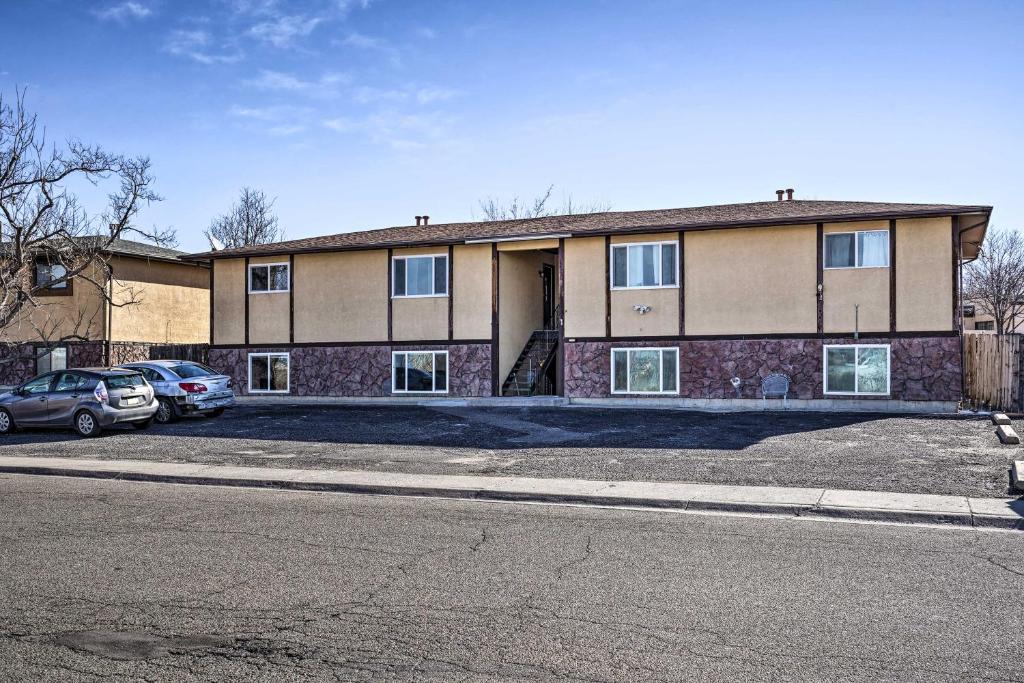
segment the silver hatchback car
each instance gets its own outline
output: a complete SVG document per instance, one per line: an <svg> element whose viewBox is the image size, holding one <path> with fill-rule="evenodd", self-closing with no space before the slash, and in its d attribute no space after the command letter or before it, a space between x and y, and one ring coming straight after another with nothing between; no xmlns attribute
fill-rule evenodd
<svg viewBox="0 0 1024 683"><path fill-rule="evenodd" d="M159 405L155 418L158 423L172 422L187 414L200 414L215 417L221 415L225 409L236 405L230 378L198 362L178 360L156 360L125 364L119 367L140 372L154 389Z"/></svg>
<svg viewBox="0 0 1024 683"><path fill-rule="evenodd" d="M97 436L104 427L126 423L140 429L149 428L158 408L153 389L139 372L114 368L85 368L55 371L38 376L0 395L0 434L8 433L19 427L73 427L80 435L88 437Z"/></svg>

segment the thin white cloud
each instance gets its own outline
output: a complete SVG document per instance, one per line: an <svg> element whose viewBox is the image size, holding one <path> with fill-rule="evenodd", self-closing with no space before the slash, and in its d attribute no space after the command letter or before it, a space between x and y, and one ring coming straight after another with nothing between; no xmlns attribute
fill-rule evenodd
<svg viewBox="0 0 1024 683"><path fill-rule="evenodd" d="M322 127L344 134L363 134L373 143L386 145L396 150L406 151L446 142L451 121L440 113L412 114L405 114L392 111L381 111L362 118L337 117L321 121Z"/></svg>
<svg viewBox="0 0 1024 683"><path fill-rule="evenodd" d="M429 40L433 40L438 36L435 30L427 26L420 26L415 28L413 32L417 37Z"/></svg>
<svg viewBox="0 0 1024 683"><path fill-rule="evenodd" d="M340 12L344 15L355 9L367 10L374 0L336 0L335 4Z"/></svg>
<svg viewBox="0 0 1024 683"><path fill-rule="evenodd" d="M351 78L347 73L329 72L325 73L315 80L305 80L288 73L271 70L261 70L259 77L243 81L243 85L259 90L275 92L283 92L303 94L313 97L332 98L338 95L338 88L350 82Z"/></svg>
<svg viewBox="0 0 1024 683"><path fill-rule="evenodd" d="M350 32L341 42L342 45L370 51L375 51L385 55L394 66L401 66L401 55L400 51L386 40L382 38L367 35L356 32Z"/></svg>
<svg viewBox="0 0 1024 683"><path fill-rule="evenodd" d="M144 19L152 14L152 9L141 3L131 0L107 6L101 9L99 8L93 10L93 15L102 20L110 20L122 23L135 19Z"/></svg>
<svg viewBox="0 0 1024 683"><path fill-rule="evenodd" d="M239 52L219 52L210 50L212 39L207 31L199 29L191 30L175 30L169 35L164 47L168 53L178 56L186 57L202 64L221 64L234 63L240 61L243 55Z"/></svg>
<svg viewBox="0 0 1024 683"><path fill-rule="evenodd" d="M311 122L315 121L314 110L307 107L300 107L284 105L261 107L250 107L237 105L229 108L228 115L237 121L244 129L276 136L294 136L307 130Z"/></svg>
<svg viewBox="0 0 1024 683"><path fill-rule="evenodd" d="M424 105L447 100L460 95L461 91L435 86L426 86L406 85L399 88L386 89L363 86L353 90L353 100L360 104L369 104L383 102L395 102L414 101Z"/></svg>
<svg viewBox="0 0 1024 683"><path fill-rule="evenodd" d="M248 33L251 37L279 48L286 48L292 46L297 39L306 37L324 20L319 17L308 17L301 15L289 15L277 17L257 24L249 29Z"/></svg>

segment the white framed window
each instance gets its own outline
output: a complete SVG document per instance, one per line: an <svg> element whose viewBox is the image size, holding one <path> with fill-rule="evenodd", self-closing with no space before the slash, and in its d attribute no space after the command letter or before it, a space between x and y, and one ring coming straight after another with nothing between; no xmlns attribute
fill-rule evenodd
<svg viewBox="0 0 1024 683"><path fill-rule="evenodd" d="M61 346L51 348L48 352L42 353L36 360L36 374L43 374L50 371L67 369L67 347ZM40 353L42 349L37 348L36 353Z"/></svg>
<svg viewBox="0 0 1024 683"><path fill-rule="evenodd" d="M678 287L679 274L678 241L643 243L615 244L610 247L611 280L610 285L612 289L629 289Z"/></svg>
<svg viewBox="0 0 1024 683"><path fill-rule="evenodd" d="M826 233L824 237L824 269L889 267L889 230L874 230L869 231Z"/></svg>
<svg viewBox="0 0 1024 683"><path fill-rule="evenodd" d="M60 289L68 289L68 280L64 279L67 275L67 269L62 263L52 263L45 259L37 259L35 263L35 279L34 284L36 287L45 288L53 290Z"/></svg>
<svg viewBox="0 0 1024 683"><path fill-rule="evenodd" d="M250 293L269 293L288 292L290 288L290 267L288 262L281 263L253 264L249 266L248 280Z"/></svg>
<svg viewBox="0 0 1024 683"><path fill-rule="evenodd" d="M290 357L288 353L249 353L248 358L249 382L249 393L288 393L290 384Z"/></svg>
<svg viewBox="0 0 1024 683"><path fill-rule="evenodd" d="M834 395L888 395L890 391L890 344L851 344L849 345L824 345L824 393Z"/></svg>
<svg viewBox="0 0 1024 683"><path fill-rule="evenodd" d="M611 353L612 394L679 394L678 379L679 375L678 348L612 348Z"/></svg>
<svg viewBox="0 0 1024 683"><path fill-rule="evenodd" d="M448 393L448 351L397 351L392 353L392 393Z"/></svg>
<svg viewBox="0 0 1024 683"><path fill-rule="evenodd" d="M448 292L448 254L401 257L393 257L393 279L392 298L409 297L433 297L446 296Z"/></svg>

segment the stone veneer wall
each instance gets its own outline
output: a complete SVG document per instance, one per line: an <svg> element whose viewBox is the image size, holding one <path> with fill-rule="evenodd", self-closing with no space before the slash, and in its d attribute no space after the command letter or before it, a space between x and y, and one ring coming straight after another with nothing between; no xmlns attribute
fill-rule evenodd
<svg viewBox="0 0 1024 683"><path fill-rule="evenodd" d="M853 344L850 338L832 339L782 339L663 342L566 342L565 396L572 398L610 398L610 349L628 347L678 347L680 351L680 398L715 399L738 398L729 381L733 376L742 379L739 398L760 398L760 380L773 372L785 373L791 377L791 397L803 399L823 398L823 345L828 344ZM959 401L961 388L961 371L959 339L954 337L874 338L863 337L856 344L891 344L890 398L911 401ZM873 397L857 396L861 400ZM845 398L831 395L827 398Z"/></svg>
<svg viewBox="0 0 1024 683"><path fill-rule="evenodd" d="M491 389L490 344L469 344L461 345L390 346L386 345L362 346L307 346L288 348L276 347L210 348L209 364L215 369L232 377L235 391L239 394L248 394L248 354L258 352L275 352L290 353L290 395L301 396L375 397L391 395L391 352L403 350L449 350L449 396L464 397L490 396Z"/></svg>
<svg viewBox="0 0 1024 683"><path fill-rule="evenodd" d="M35 344L23 344L16 347L8 347L0 346L0 385L5 386L18 384L32 378L36 373ZM67 368L100 367L105 365L106 343L101 341L87 341L83 342L68 342L64 345L68 348ZM152 348L161 345L145 342L113 342L111 346L111 354L110 365L150 360ZM10 363L1 362L5 359L14 357L14 361Z"/></svg>

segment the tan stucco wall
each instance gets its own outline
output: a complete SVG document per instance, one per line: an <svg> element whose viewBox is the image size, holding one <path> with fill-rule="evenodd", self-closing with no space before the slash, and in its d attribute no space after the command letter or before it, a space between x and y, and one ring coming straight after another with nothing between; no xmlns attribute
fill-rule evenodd
<svg viewBox="0 0 1024 683"><path fill-rule="evenodd" d="M249 293L249 343L254 344L285 343L289 342L290 312L289 292ZM249 265L288 263L288 257L270 256L268 257L252 257Z"/></svg>
<svg viewBox="0 0 1024 683"><path fill-rule="evenodd" d="M558 257L543 252L531 251L499 252L499 381L504 381L533 331L543 328L543 282L539 273L543 263L555 264Z"/></svg>
<svg viewBox="0 0 1024 683"><path fill-rule="evenodd" d="M295 342L380 341L387 339L387 302L388 292L387 277L388 267L386 250L362 251L296 255L294 280L295 294Z"/></svg>
<svg viewBox="0 0 1024 683"><path fill-rule="evenodd" d="M566 239L564 243L564 275L565 279L564 304L565 335L570 338L577 337L605 337L605 313L607 285L605 271L605 238L599 237Z"/></svg>
<svg viewBox="0 0 1024 683"><path fill-rule="evenodd" d="M503 242L496 242L498 252L505 251L533 251L543 249L552 249L557 250L559 245L559 241L556 237L547 239L531 240L522 240Z"/></svg>
<svg viewBox="0 0 1024 683"><path fill-rule="evenodd" d="M456 339L491 339L491 290L492 268L491 244L459 246L454 247L452 272L453 282L453 334Z"/></svg>
<svg viewBox="0 0 1024 683"><path fill-rule="evenodd" d="M679 334L679 288L613 290L611 293L611 331L613 336L654 336L675 335ZM632 308L636 305L648 306L651 310L642 315Z"/></svg>
<svg viewBox="0 0 1024 683"><path fill-rule="evenodd" d="M101 290L87 280L75 278L72 283L72 296L36 296L37 306L25 306L20 317L0 331L0 341L25 342L59 339L69 335L82 335L91 340L105 340L106 320L106 311ZM101 266L97 265L84 272L95 282L104 283L107 279Z"/></svg>
<svg viewBox="0 0 1024 683"><path fill-rule="evenodd" d="M448 296L441 297L400 297L392 299L392 327L393 339L397 341L432 340L443 340L448 338ZM394 257L421 255L448 255L447 247L424 247L420 248L396 249L393 253Z"/></svg>
<svg viewBox="0 0 1024 683"><path fill-rule="evenodd" d="M244 259L218 259L213 261L214 303L214 321L213 340L214 344L242 344L245 340L244 325L245 317L246 276Z"/></svg>
<svg viewBox="0 0 1024 683"><path fill-rule="evenodd" d="M189 264L181 264L120 257L113 257L110 262L114 274L113 301L120 304L134 300L139 303L128 306L112 307L110 340L162 343L208 343L210 314L209 269Z"/></svg>
<svg viewBox="0 0 1024 683"><path fill-rule="evenodd" d="M685 325L687 335L779 333L814 333L817 328L817 285L816 225L750 228L688 232L685 237L683 277L685 285Z"/></svg>
<svg viewBox="0 0 1024 683"><path fill-rule="evenodd" d="M865 268L824 269L823 274L823 332L853 332L856 328L863 332L875 332L890 330L889 292L890 269L886 267ZM850 232L873 230L887 230L889 226L888 220L824 224L823 233Z"/></svg>
<svg viewBox="0 0 1024 683"><path fill-rule="evenodd" d="M896 314L898 331L926 331L954 329L953 317L952 232L951 218L937 218L898 220L896 224Z"/></svg>

